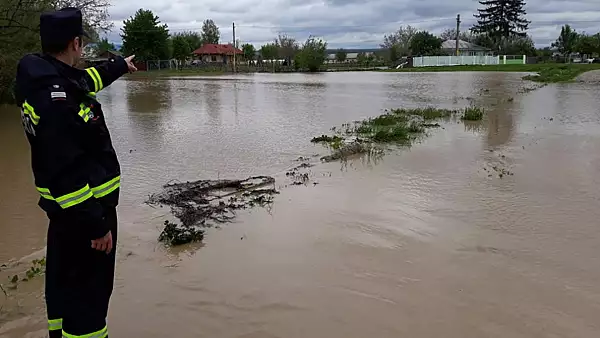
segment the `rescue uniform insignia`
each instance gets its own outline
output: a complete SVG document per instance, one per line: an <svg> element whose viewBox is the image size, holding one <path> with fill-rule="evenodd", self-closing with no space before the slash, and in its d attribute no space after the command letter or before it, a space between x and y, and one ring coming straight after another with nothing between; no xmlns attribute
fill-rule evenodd
<svg viewBox="0 0 600 338"><path fill-rule="evenodd" d="M50 91L51 100L54 101L62 101L66 100L67 97L65 89L62 86L58 85L52 85Z"/></svg>
<svg viewBox="0 0 600 338"><path fill-rule="evenodd" d="M58 99L66 99L66 92L51 92L51 97L53 100Z"/></svg>

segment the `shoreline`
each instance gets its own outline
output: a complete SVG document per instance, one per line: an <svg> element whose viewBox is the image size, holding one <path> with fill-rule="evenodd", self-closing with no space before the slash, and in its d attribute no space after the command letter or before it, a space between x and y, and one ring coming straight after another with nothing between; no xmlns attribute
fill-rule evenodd
<svg viewBox="0 0 600 338"><path fill-rule="evenodd" d="M389 73L421 73L444 72L509 72L536 73L537 75L532 74L524 76L524 79L544 83L552 83L571 82L576 80L580 75L592 70L600 70L600 64L570 64L543 63L539 64L511 65L484 65L437 66L394 69L381 69L380 67L360 68L334 68L325 70L320 73L341 72L360 72L367 71ZM258 73L271 74L291 74L308 73L299 71L277 71L273 72L251 71L241 71L234 73L230 71L225 71L221 69L210 69L206 70L194 69L186 69L182 70L162 70L144 71L133 74L125 75L129 79L139 79L169 77L210 76L217 76L239 74L254 74Z"/></svg>

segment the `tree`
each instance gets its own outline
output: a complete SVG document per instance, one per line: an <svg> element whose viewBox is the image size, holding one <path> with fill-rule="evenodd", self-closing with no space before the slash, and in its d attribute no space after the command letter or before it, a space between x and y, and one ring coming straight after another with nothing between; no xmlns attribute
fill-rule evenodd
<svg viewBox="0 0 600 338"><path fill-rule="evenodd" d="M390 63L394 65L398 60L400 57L399 49L397 45L393 45L389 48L388 53L388 55Z"/></svg>
<svg viewBox="0 0 600 338"><path fill-rule="evenodd" d="M366 53L362 52L361 52L357 54L357 63L361 65L365 65L367 62L367 57Z"/></svg>
<svg viewBox="0 0 600 338"><path fill-rule="evenodd" d="M139 9L134 16L129 19L125 20L121 35L123 42L122 49L125 54L130 55L135 54L138 61L157 60L164 60L170 58L169 51L169 34L167 25L160 22L158 17L153 14L150 10Z"/></svg>
<svg viewBox="0 0 600 338"><path fill-rule="evenodd" d="M566 24L561 29L560 35L554 43L551 45L559 50L558 51L566 57L568 57L575 49L577 43L578 37L578 33L572 29L570 25Z"/></svg>
<svg viewBox="0 0 600 338"><path fill-rule="evenodd" d="M189 56L190 57L192 52L192 48L189 44L187 39L181 35L175 35L171 38L172 48L172 54L174 59L178 60L183 64Z"/></svg>
<svg viewBox="0 0 600 338"><path fill-rule="evenodd" d="M536 52L533 40L527 35L525 36L514 36L507 38L502 37L498 44L497 49L506 55L535 55Z"/></svg>
<svg viewBox="0 0 600 338"><path fill-rule="evenodd" d="M216 25L212 19L208 19L203 22L203 25L201 31L201 36L202 44L218 44L220 40L220 33L219 29Z"/></svg>
<svg viewBox="0 0 600 338"><path fill-rule="evenodd" d="M286 60L288 64L291 64L291 61L299 51L299 46L295 38L284 34L279 34L277 38L274 42L278 49L278 56Z"/></svg>
<svg viewBox="0 0 600 338"><path fill-rule="evenodd" d="M598 50L597 39L595 36L584 34L579 35L576 43L573 50L583 55L587 55L589 57Z"/></svg>
<svg viewBox="0 0 600 338"><path fill-rule="evenodd" d="M545 62L549 61L552 57L553 53L550 47L543 47L545 48L537 49L535 55L538 59L540 61Z"/></svg>
<svg viewBox="0 0 600 338"><path fill-rule="evenodd" d="M321 39L310 36L303 45L296 57L296 62L299 68L307 69L311 72L315 72L319 70L320 66L325 62L326 56L327 43Z"/></svg>
<svg viewBox="0 0 600 338"><path fill-rule="evenodd" d="M256 51L255 47L251 44L247 43L248 44L243 44L242 47L243 54L246 60L249 61L253 61L255 57Z"/></svg>
<svg viewBox="0 0 600 338"><path fill-rule="evenodd" d="M452 29L447 29L443 31L440 37L442 41L451 40L455 40L456 38L456 29L454 28L450 28ZM474 43L473 41L475 37L473 33L469 31L461 31L459 34L459 40L462 40L467 42Z"/></svg>
<svg viewBox="0 0 600 338"><path fill-rule="evenodd" d="M99 41L96 47L97 52L100 53L107 51L112 51L116 50L116 49L113 43L109 42L107 38L103 38L103 39Z"/></svg>
<svg viewBox="0 0 600 338"><path fill-rule="evenodd" d="M343 49L338 49L336 52L335 56L337 61L338 62L342 63L346 61L347 56L347 52Z"/></svg>
<svg viewBox="0 0 600 338"><path fill-rule="evenodd" d="M397 50L398 54L403 55L408 55L410 51L410 43L413 36L417 33L417 29L409 25L405 27L401 25L396 32L389 35L384 35L384 41L380 46L385 49L389 49L393 46L397 46Z"/></svg>
<svg viewBox="0 0 600 338"><path fill-rule="evenodd" d="M260 53L263 59L268 60L272 60L277 59L278 55L278 47L273 43L269 43L264 45L260 47Z"/></svg>
<svg viewBox="0 0 600 338"><path fill-rule="evenodd" d="M39 33L39 16L42 11L49 10L54 8L52 3L42 0L2 0L0 3L0 103L11 102L14 100L13 94L14 82L18 61L24 54L40 50Z"/></svg>
<svg viewBox="0 0 600 338"><path fill-rule="evenodd" d="M24 54L40 51L39 34L39 17L42 12L57 9L68 6L72 6L81 9L84 15L84 28L94 39L98 39L97 31L109 29L112 25L108 19L107 10L110 0L1 0L0 5L0 102L7 102L12 101L12 89L18 61Z"/></svg>
<svg viewBox="0 0 600 338"><path fill-rule="evenodd" d="M178 33L177 33L173 36L178 36L186 40L187 43L191 50L192 51L196 50L197 49L202 46L202 39L199 33L190 31L186 31Z"/></svg>
<svg viewBox="0 0 600 338"><path fill-rule="evenodd" d="M50 0L53 8L58 9L66 7L74 7L80 9L82 13L85 28L94 33L91 34L96 34L99 32L106 32L113 28L113 24L110 20L108 9L111 5L109 0ZM95 39L98 37L93 37L91 38Z"/></svg>
<svg viewBox="0 0 600 338"><path fill-rule="evenodd" d="M442 43L441 39L426 31L420 31L414 35L411 41L410 47L413 54L419 56L424 56L439 55L441 48Z"/></svg>
<svg viewBox="0 0 600 338"><path fill-rule="evenodd" d="M478 9L478 13L473 15L477 19L477 23L470 29L474 32L486 34L493 38L495 41L499 41L501 37L508 38L515 35L520 36L525 36L527 30L530 22L525 19L526 12L524 8L525 0L480 0L479 3L485 7Z"/></svg>

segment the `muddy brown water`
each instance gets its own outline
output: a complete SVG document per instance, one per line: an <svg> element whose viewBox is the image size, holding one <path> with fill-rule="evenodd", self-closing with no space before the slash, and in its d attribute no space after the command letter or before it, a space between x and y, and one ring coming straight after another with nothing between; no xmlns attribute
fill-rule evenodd
<svg viewBox="0 0 600 338"><path fill-rule="evenodd" d="M417 337L598 337L600 333L600 87L583 84L550 85L524 94L522 89L532 84L520 80L521 74L485 73L335 73L314 75L256 75L215 78L190 78L159 80L120 80L100 94L123 169L117 278L109 320L111 337ZM485 122L472 124L449 122L411 149L399 149L377 161L360 159L311 167L316 185L286 187L285 170L295 164L296 157L327 152L308 141L335 125L381 113L383 108L424 106L463 107L471 103L488 107ZM236 222L208 232L204 243L168 250L155 242L168 210L145 206L142 202L168 180L225 177L241 178L258 174L275 175L282 190L270 211L258 209L239 214ZM29 151L15 110L4 107L0 115L0 262L13 262L0 276L22 271L43 248L47 221L38 209L29 166ZM9 298L0 300L0 337L44 337L45 320L40 277L9 291ZM494 168L515 173L500 178Z"/></svg>

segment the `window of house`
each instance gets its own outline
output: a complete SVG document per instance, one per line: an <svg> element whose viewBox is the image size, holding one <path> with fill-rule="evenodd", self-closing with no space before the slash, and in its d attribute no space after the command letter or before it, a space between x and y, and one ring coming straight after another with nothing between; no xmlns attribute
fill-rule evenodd
<svg viewBox="0 0 600 338"><path fill-rule="evenodd" d="M211 61L214 62L218 61L217 60L217 56L216 55L212 55L211 57Z"/></svg>

